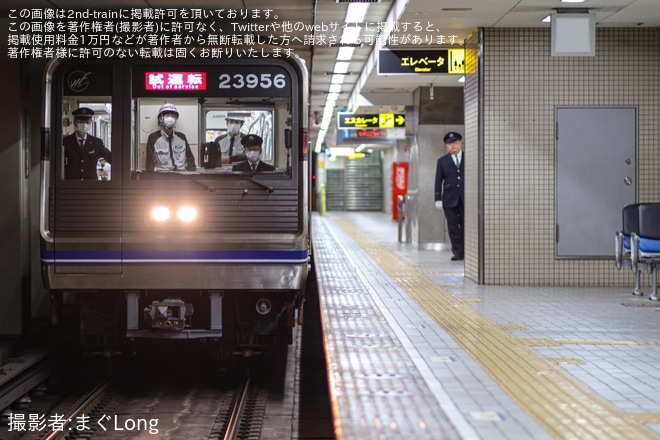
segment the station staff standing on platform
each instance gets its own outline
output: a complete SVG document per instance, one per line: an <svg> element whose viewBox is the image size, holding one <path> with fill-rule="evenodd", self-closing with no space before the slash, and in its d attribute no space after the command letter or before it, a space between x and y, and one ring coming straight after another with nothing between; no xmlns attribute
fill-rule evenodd
<svg viewBox="0 0 660 440"><path fill-rule="evenodd" d="M247 160L233 166L232 171L275 171L275 167L260 160L260 155L262 151L262 145L263 141L262 138L254 134L248 134L241 141L244 148L244 152Z"/></svg>
<svg viewBox="0 0 660 440"><path fill-rule="evenodd" d="M147 171L195 171L196 167L193 154L187 141L186 136L182 133L174 130L179 114L176 108L173 104L166 103L159 108L158 117L158 123L161 127L161 130L151 133L148 138L146 149L146 165Z"/></svg>
<svg viewBox="0 0 660 440"><path fill-rule="evenodd" d="M63 137L64 152L65 156L64 173L65 179L95 180L99 180L99 176L97 173L97 165L100 160L102 165L105 165L104 161L111 165L111 152L104 145L103 140L90 134L92 123L92 118L94 111L86 107L82 107L73 111L75 132L69 135Z"/></svg>
<svg viewBox="0 0 660 440"><path fill-rule="evenodd" d="M464 155L462 149L462 135L456 132L449 132L443 137L448 153L440 157L437 162L435 181L435 206L439 209L444 209L453 255L450 260L463 260L464 254L464 186L463 171Z"/></svg>

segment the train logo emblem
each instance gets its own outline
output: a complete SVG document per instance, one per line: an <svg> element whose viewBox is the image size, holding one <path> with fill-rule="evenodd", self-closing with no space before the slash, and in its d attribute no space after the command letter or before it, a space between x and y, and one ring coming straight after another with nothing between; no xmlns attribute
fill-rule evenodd
<svg viewBox="0 0 660 440"><path fill-rule="evenodd" d="M92 72L75 71L68 75L67 84L71 91L76 92L82 92L88 88L90 84L89 78Z"/></svg>

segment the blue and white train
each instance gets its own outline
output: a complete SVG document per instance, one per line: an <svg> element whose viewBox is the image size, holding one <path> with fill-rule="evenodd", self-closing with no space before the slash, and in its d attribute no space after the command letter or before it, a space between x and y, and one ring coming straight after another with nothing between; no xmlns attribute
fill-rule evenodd
<svg viewBox="0 0 660 440"><path fill-rule="evenodd" d="M308 76L306 66L295 58L263 56L259 58L239 58L163 61L137 59L52 61L45 71L41 164L41 260L46 287L51 290L56 313L60 312L62 301L75 297L81 321L81 344L88 353L113 353L131 341L150 339L171 340L194 339L213 344L221 356L248 355L268 352L289 340L303 301L310 256L310 164L307 134ZM159 109L173 107L177 116L174 131L184 134L195 162L192 169L149 167L148 160L155 160L149 134L163 130ZM74 158L68 157L63 139L75 133L79 121L74 113L81 107L92 111L87 134L100 138L111 153L111 160L98 159L95 178L72 178L64 172L73 160L96 160L91 149ZM275 171L235 171L233 167L245 157L221 151L216 140L230 131L228 120L239 113L241 137L251 134L263 139L260 160L273 166Z"/></svg>

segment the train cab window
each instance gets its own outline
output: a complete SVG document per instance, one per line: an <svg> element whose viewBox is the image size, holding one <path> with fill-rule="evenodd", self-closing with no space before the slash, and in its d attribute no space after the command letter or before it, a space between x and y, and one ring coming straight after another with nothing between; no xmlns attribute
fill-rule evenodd
<svg viewBox="0 0 660 440"><path fill-rule="evenodd" d="M111 98L107 96L91 97L70 97L64 96L63 100L62 117L62 160L63 168L62 177L67 180L108 181L112 179L112 148L111 137L112 105Z"/></svg>
<svg viewBox="0 0 660 440"><path fill-rule="evenodd" d="M207 99L202 102L197 98L140 98L134 100L133 126L137 128L134 137L131 164L134 176L146 172L169 172L207 174L221 174L245 172L290 172L291 155L284 143L286 124L291 120L290 99L274 99L269 102L260 101L248 106L226 106L227 99ZM249 148L252 152L246 156L244 149L246 142L260 143L261 148ZM246 167L246 164L264 162L260 166ZM278 130L277 120L283 121L279 124L281 134ZM255 149L259 154L255 158Z"/></svg>
<svg viewBox="0 0 660 440"><path fill-rule="evenodd" d="M162 64L142 64L134 66L131 71L131 147L130 158L131 178L135 180L148 179L167 179L166 174L194 174L204 178L224 175L259 174L268 179L284 180L293 176L294 144L300 145L300 139L293 139L299 131L300 107L295 97L299 96L298 84L292 81L293 70L275 60L260 62L253 60L222 60L216 64L200 65L189 63L175 68Z"/></svg>

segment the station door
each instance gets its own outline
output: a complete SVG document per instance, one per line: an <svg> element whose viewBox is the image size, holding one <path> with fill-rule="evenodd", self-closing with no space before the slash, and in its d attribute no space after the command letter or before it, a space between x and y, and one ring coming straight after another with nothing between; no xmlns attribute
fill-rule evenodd
<svg viewBox="0 0 660 440"><path fill-rule="evenodd" d="M555 257L579 258L584 257L613 257L613 244L615 231L622 227L622 209L624 205L637 202L637 108L630 106L597 106L593 107L556 107L555 191L556 239Z"/></svg>

